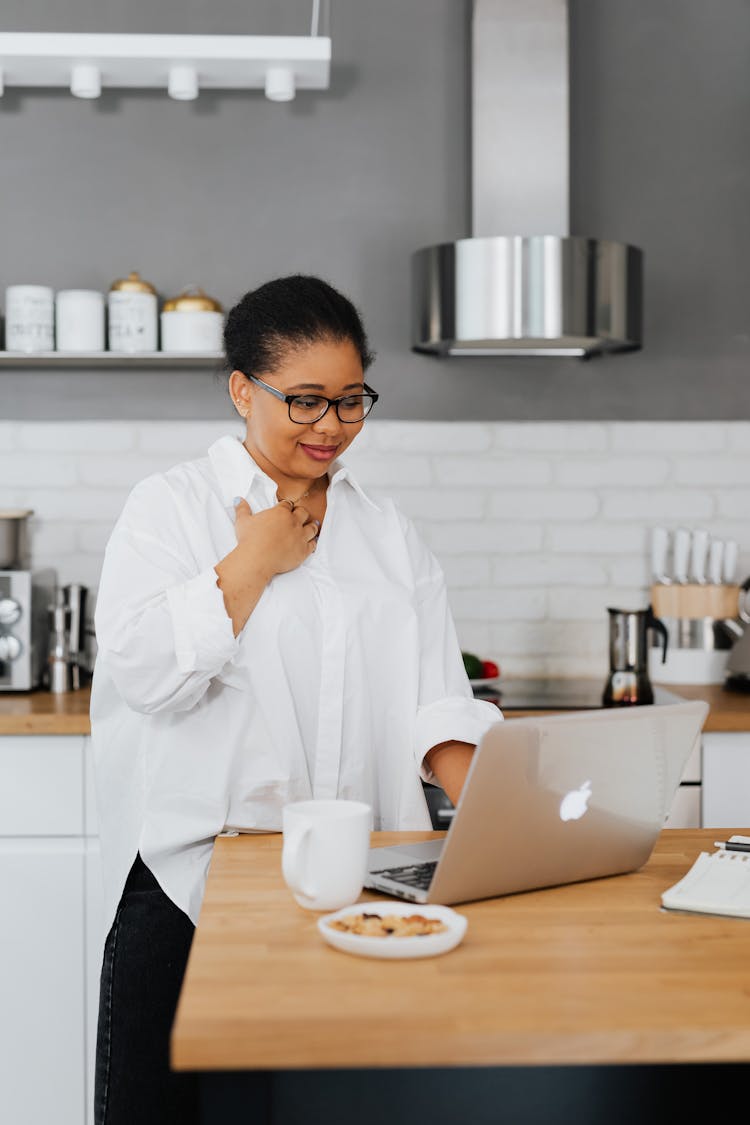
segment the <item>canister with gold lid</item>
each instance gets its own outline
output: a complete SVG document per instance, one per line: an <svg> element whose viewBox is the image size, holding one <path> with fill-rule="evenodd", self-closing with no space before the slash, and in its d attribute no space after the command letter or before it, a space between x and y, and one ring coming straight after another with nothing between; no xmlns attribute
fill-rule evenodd
<svg viewBox="0 0 750 1125"><path fill-rule="evenodd" d="M108 295L109 329L108 333L109 351L121 353L131 353L152 352L157 350L158 300L154 286L142 279L137 271L132 271L126 277L113 282Z"/></svg>
<svg viewBox="0 0 750 1125"><path fill-rule="evenodd" d="M165 301L161 312L161 328L162 350L173 352L220 353L222 349L224 317L221 304L198 287L188 286L178 296Z"/></svg>

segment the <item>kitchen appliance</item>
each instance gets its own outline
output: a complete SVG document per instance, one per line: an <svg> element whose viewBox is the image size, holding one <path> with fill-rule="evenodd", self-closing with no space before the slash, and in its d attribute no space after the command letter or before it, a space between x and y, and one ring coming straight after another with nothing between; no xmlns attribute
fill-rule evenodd
<svg viewBox="0 0 750 1125"><path fill-rule="evenodd" d="M223 344L223 332L224 318L221 304L209 296L200 288L191 286L183 290L179 295L164 302L161 317L161 348L167 352L221 352Z"/></svg>
<svg viewBox="0 0 750 1125"><path fill-rule="evenodd" d="M5 290L5 348L9 351L17 351L27 353L51 351L54 346L54 293L51 287L37 285L10 285Z"/></svg>
<svg viewBox="0 0 750 1125"><path fill-rule="evenodd" d="M63 589L63 599L69 614L68 631L68 656L71 667L71 687L75 690L80 688L85 677L89 672L86 650L87 631L86 610L88 591L85 586L78 584L68 584Z"/></svg>
<svg viewBox="0 0 750 1125"><path fill-rule="evenodd" d="M503 713L545 711L588 710L604 708L600 678L590 677L550 678L530 677L503 678L499 691L488 687L474 688L474 697L497 703ZM654 684L654 704L678 703L682 697L668 689Z"/></svg>
<svg viewBox="0 0 750 1125"><path fill-rule="evenodd" d="M73 668L70 651L70 627L71 615L70 608L65 604L63 591L57 591L55 603L48 606L48 617L49 629L47 681L49 691L54 694L60 694L73 690Z"/></svg>
<svg viewBox="0 0 750 1125"><path fill-rule="evenodd" d="M568 14L565 0L474 0L472 34L472 236L424 248L413 255L413 350L444 356L575 356L639 349L642 343L642 250L620 242L569 235Z"/></svg>
<svg viewBox="0 0 750 1125"><path fill-rule="evenodd" d="M113 282L108 295L108 345L110 351L130 354L156 351L158 346L158 302L155 288L148 282L143 280L137 271L133 271L125 278Z"/></svg>
<svg viewBox="0 0 750 1125"><path fill-rule="evenodd" d="M96 352L104 350L105 328L104 297L102 293L94 290L70 289L59 291L56 296L56 347L57 351L78 352Z"/></svg>
<svg viewBox="0 0 750 1125"><path fill-rule="evenodd" d="M632 611L608 607L609 619L609 654L610 670L602 698L605 707L644 705L654 703L654 694L649 675L648 634L655 631L663 640L662 659L666 662L668 643L668 633L666 627L650 607Z"/></svg>
<svg viewBox="0 0 750 1125"><path fill-rule="evenodd" d="M745 628L741 636L735 640L731 653L728 658L726 668L726 677L724 685L727 690L736 691L750 692L750 629ZM745 600L740 607L740 614L743 622L750 623L750 615L746 610L748 590L750 592L750 577L740 587Z"/></svg>
<svg viewBox="0 0 750 1125"><path fill-rule="evenodd" d="M28 518L33 514L33 510L25 509L0 509L0 568L14 569L29 566L29 555Z"/></svg>
<svg viewBox="0 0 750 1125"><path fill-rule="evenodd" d="M0 691L28 691L41 686L46 668L49 630L48 607L54 598L56 575L53 569L33 571L26 569L0 569Z"/></svg>

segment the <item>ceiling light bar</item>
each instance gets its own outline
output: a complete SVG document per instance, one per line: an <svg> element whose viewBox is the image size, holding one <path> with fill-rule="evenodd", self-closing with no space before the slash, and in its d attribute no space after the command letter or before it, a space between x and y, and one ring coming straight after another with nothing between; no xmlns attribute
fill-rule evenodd
<svg viewBox="0 0 750 1125"><path fill-rule="evenodd" d="M237 36L34 33L0 33L0 92L10 87L70 88L77 97L97 98L102 88L166 88L173 99L192 100L200 90L261 89L270 100L285 101L293 99L297 90L327 89L330 81L331 38L323 36Z"/></svg>

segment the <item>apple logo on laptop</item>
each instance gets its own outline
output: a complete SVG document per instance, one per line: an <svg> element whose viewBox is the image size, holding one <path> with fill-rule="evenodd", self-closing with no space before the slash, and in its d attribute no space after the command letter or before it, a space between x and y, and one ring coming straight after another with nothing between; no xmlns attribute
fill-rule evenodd
<svg viewBox="0 0 750 1125"><path fill-rule="evenodd" d="M581 818L587 810L592 791L590 780L586 780L578 789L571 790L564 796L560 806L560 818L564 821L573 820Z"/></svg>

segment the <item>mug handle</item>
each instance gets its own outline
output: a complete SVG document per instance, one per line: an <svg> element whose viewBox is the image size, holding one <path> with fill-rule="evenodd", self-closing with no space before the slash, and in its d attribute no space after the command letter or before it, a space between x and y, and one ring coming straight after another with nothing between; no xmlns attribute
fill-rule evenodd
<svg viewBox="0 0 750 1125"><path fill-rule="evenodd" d="M311 825L307 824L293 831L285 837L282 848L282 872L285 880L294 893L313 900L317 895L317 889L306 882L303 871L306 852L305 844L312 830Z"/></svg>

